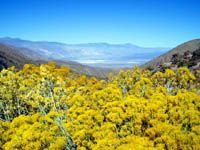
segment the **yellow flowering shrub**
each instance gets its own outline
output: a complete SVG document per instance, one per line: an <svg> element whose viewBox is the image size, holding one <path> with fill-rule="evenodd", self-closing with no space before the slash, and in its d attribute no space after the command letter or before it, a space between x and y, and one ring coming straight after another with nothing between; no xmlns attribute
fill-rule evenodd
<svg viewBox="0 0 200 150"><path fill-rule="evenodd" d="M49 149L51 150L66 149L66 147L71 147L71 149L75 149L75 147L73 144L72 139L69 139L69 133L61 126L62 120L60 120L62 116L62 115L57 112L51 111L51 112L44 116L43 116L39 113L37 113L31 116L20 115L20 116L16 118L10 123L8 123L7 127L8 129L1 134L4 142L4 145L1 147L6 150L17 149L27 150L36 149Z"/></svg>
<svg viewBox="0 0 200 150"><path fill-rule="evenodd" d="M200 88L199 84L200 70L193 74L186 68L180 68L176 71L167 68L164 72L157 72L153 74L150 71L142 70L136 65L133 70L121 71L118 76L110 75L108 81L103 80L99 81L94 77L88 78L84 75L74 73L70 72L70 68L63 67L57 68L54 62L48 63L50 64L38 66L27 64L23 69L18 71L13 67L0 71L0 149L10 150L15 149L25 150L34 149L64 150L67 149L90 150L191 150L200 150Z"/></svg>

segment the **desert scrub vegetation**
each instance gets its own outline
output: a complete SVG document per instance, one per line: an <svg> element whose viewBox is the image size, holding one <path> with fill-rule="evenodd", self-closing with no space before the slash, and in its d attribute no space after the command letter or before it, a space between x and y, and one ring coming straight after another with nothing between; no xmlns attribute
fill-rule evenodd
<svg viewBox="0 0 200 150"><path fill-rule="evenodd" d="M18 71L13 67L7 69L3 69L0 74L0 149L10 150L14 149L25 150L33 149L42 150L44 149L49 150L112 150L177 150L200 150L200 85L199 81L200 75L200 69L193 74L186 68L182 67L175 71L167 69L163 72L157 72L153 74L147 70L141 70L136 65L132 70L122 71L115 77L112 73L107 81L100 81L93 77L87 78L86 76L70 72L70 68L63 67L57 68L54 62L51 62L47 65L36 66L29 64L25 65L23 69Z"/></svg>

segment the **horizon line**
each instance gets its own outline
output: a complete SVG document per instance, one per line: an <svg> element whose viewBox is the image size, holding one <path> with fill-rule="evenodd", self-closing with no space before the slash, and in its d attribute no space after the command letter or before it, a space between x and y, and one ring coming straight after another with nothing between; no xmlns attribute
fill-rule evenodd
<svg viewBox="0 0 200 150"><path fill-rule="evenodd" d="M68 43L55 41L39 40L35 40L23 39L18 37L14 37L4 36L5 37L0 37L0 39L7 39L5 38L10 39L12 39L25 41L36 42L43 42L56 43L70 45L78 45L93 44L100 44L115 45L128 45L140 47L145 48L175 48L173 47L167 47L163 46L161 47L155 46L157 47L151 46L142 46L128 42L126 43L119 43L103 42L89 42L81 43L83 42L79 43ZM195 40L197 39L192 39Z"/></svg>

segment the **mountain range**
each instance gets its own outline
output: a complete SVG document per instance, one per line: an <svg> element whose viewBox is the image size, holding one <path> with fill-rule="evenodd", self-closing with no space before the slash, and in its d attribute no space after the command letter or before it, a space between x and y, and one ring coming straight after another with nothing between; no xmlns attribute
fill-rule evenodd
<svg viewBox="0 0 200 150"><path fill-rule="evenodd" d="M97 68L97 67L106 68L117 68L132 67L136 64L141 65L148 61L153 59L168 51L171 48L149 48L141 47L131 44L119 44L97 43L75 44L68 44L56 42L36 41L23 40L18 38L4 37L6 38L0 38L0 43L2 43L13 47L21 52L25 55L35 60L41 59L44 60L54 60L71 61L75 61L85 65L91 66ZM27 52L27 48L29 51L31 52Z"/></svg>
<svg viewBox="0 0 200 150"><path fill-rule="evenodd" d="M144 64L139 66L143 69L148 69L154 72L158 71L162 71L167 68L175 68L184 66L189 68L192 72L200 67L200 39L197 39L186 42L176 47L165 53L160 49L147 48L143 48L130 44L115 45L104 43L95 43L85 44L69 45L61 43L51 42L35 42L18 39L6 38L0 38L0 70L13 66L20 69L22 68L24 64L36 64L34 65L46 64L52 60L56 62L57 66L64 65L62 66L70 67L72 72L75 72L87 75L88 77L93 76L97 77L99 79L107 79L110 72L116 74L122 69L126 70L131 68L135 65L128 62L132 61L136 61L137 55ZM86 63L80 64L80 60L85 61L90 61L90 66ZM152 59L145 63L145 58L151 59L149 58L154 57L157 58ZM102 60L102 63L91 63L94 61L98 62L98 61ZM131 49L135 48L133 53ZM62 54L63 58L58 56ZM158 54L164 53L157 57ZM98 59L97 55L101 56ZM140 50L144 49L144 51L138 51ZM141 62L137 64L143 64ZM111 55L113 52L113 57ZM74 61L79 60L79 62ZM150 55L156 54L153 56Z"/></svg>

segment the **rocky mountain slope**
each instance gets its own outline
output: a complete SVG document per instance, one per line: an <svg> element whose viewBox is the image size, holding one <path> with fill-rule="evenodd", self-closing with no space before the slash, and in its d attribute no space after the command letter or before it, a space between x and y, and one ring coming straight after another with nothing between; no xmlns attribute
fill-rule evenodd
<svg viewBox="0 0 200 150"><path fill-rule="evenodd" d="M184 43L174 48L168 52L158 57L157 58L150 61L141 66L144 69L149 69L153 71L157 71L163 68L170 67L174 67L179 66L177 67L184 66L190 67L185 64L184 65L184 61L191 61L191 64L192 62L192 56L195 55L195 51L198 51L200 48L200 39L196 39ZM175 64L174 59L177 59ZM196 61L197 65L198 65L197 59ZM182 62L182 66L181 64ZM191 60L190 59L191 57Z"/></svg>

